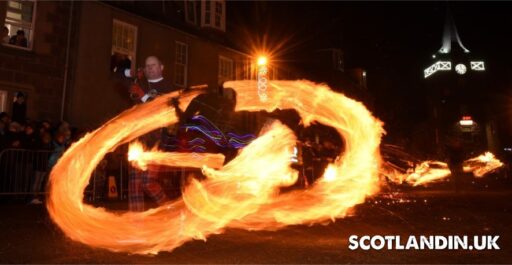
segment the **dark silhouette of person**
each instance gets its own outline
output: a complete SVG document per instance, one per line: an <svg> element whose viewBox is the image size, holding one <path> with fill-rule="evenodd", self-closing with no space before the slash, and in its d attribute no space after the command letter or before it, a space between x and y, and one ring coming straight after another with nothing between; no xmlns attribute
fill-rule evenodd
<svg viewBox="0 0 512 265"><path fill-rule="evenodd" d="M10 38L9 37L9 30L5 25L2 30L2 43L9 43Z"/></svg>
<svg viewBox="0 0 512 265"><path fill-rule="evenodd" d="M239 149L253 140L255 136L250 134L238 135L237 130L235 106L236 106L236 92L230 88L221 88L220 93L213 91L195 96L184 112L179 108L177 98L170 102L175 106L177 114L179 118L177 138L178 144L178 151L195 152L222 153L226 157L225 164L235 157ZM198 145L191 141L201 139L199 149L192 149Z"/></svg>
<svg viewBox="0 0 512 265"><path fill-rule="evenodd" d="M9 39L9 44L15 45L23 47L27 47L29 45L25 36L25 32L22 30L18 30L16 35L12 36L10 40Z"/></svg>
<svg viewBox="0 0 512 265"><path fill-rule="evenodd" d="M26 121L26 114L27 108L25 99L25 95L21 92L18 92L15 97L15 100L12 107L12 121L16 122L20 124L24 124Z"/></svg>

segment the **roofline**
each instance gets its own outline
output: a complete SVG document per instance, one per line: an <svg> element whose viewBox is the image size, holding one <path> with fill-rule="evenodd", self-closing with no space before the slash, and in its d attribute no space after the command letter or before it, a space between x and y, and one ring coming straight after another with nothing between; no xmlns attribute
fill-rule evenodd
<svg viewBox="0 0 512 265"><path fill-rule="evenodd" d="M162 26L166 28L169 28L178 32L197 39L202 39L201 37L195 34L181 30L172 26L147 18L143 16L130 12L117 7L110 5L99 0L95 1L95 2L108 7L122 13L128 14L132 16L136 17L150 23L153 23ZM227 46L218 42L213 41L211 40L207 40L234 52L250 57L254 57L244 52L243 52Z"/></svg>

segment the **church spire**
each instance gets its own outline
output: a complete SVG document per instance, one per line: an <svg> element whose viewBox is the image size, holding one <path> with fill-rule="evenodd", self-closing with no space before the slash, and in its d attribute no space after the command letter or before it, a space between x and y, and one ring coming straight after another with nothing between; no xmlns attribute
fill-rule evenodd
<svg viewBox="0 0 512 265"><path fill-rule="evenodd" d="M452 43L458 43L459 47L463 50L464 53L469 53L470 51L466 48L464 46L461 41L456 28L453 17L452 16L449 7L447 9L446 18L443 35L442 46L439 50L438 52L442 54L447 54L451 52L452 48Z"/></svg>
<svg viewBox="0 0 512 265"><path fill-rule="evenodd" d="M453 70L460 75L464 75L468 70L475 71L485 71L485 65L484 61L478 60L474 60L468 56L470 52L462 43L459 36L452 16L449 7L447 7L446 18L442 42L442 47L431 57L436 61L424 70L424 77L427 78L439 71L451 71ZM454 65L452 66L452 59Z"/></svg>

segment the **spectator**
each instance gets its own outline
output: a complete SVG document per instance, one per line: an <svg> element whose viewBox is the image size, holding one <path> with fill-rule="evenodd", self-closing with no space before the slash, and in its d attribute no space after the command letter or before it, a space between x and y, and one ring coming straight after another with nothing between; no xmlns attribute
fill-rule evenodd
<svg viewBox="0 0 512 265"><path fill-rule="evenodd" d="M5 112L1 112L0 115L0 150L7 147L8 143L8 135L10 119L7 113Z"/></svg>
<svg viewBox="0 0 512 265"><path fill-rule="evenodd" d="M72 134L69 123L62 121L57 128L56 136L58 134L62 134L64 138L64 141L65 145L69 145L71 142L71 138Z"/></svg>
<svg viewBox="0 0 512 265"><path fill-rule="evenodd" d="M12 120L13 122L17 122L20 124L24 124L26 121L26 112L27 106L26 108L25 96L22 92L18 92L15 97L15 100L13 104L12 111Z"/></svg>
<svg viewBox="0 0 512 265"><path fill-rule="evenodd" d="M65 138L65 134L61 133L57 133L53 141L52 148L53 146L53 151L49 158L48 169L50 171L64 153L66 146Z"/></svg>
<svg viewBox="0 0 512 265"><path fill-rule="evenodd" d="M52 140L51 136L49 132L45 132L41 137L40 141L37 144L37 149L36 158L33 162L34 176L34 181L32 184L32 193L34 194L33 198L29 204L41 204L42 202L39 194L42 190L43 184L47 181L48 171L49 158L48 153L52 148Z"/></svg>
<svg viewBox="0 0 512 265"><path fill-rule="evenodd" d="M116 73L121 70L122 71L124 71L126 69L130 69L131 67L131 60L126 55L115 52L111 57L111 65L110 69L111 71Z"/></svg>
<svg viewBox="0 0 512 265"><path fill-rule="evenodd" d="M4 123L6 126L10 123L10 119L9 115L5 112L1 112L0 115L0 122Z"/></svg>
<svg viewBox="0 0 512 265"><path fill-rule="evenodd" d="M22 30L18 30L16 35L12 36L9 41L9 45L10 44L23 47L28 47L27 42L27 40L25 36L25 32Z"/></svg>
<svg viewBox="0 0 512 265"><path fill-rule="evenodd" d="M0 151L6 146L7 136L6 137L7 133L6 125L2 122L0 122Z"/></svg>
<svg viewBox="0 0 512 265"><path fill-rule="evenodd" d="M38 141L36 135L34 131L34 126L31 124L27 124L24 129L24 132L21 137L21 147L25 149L34 149L37 147Z"/></svg>
<svg viewBox="0 0 512 265"><path fill-rule="evenodd" d="M2 32L2 43L9 43L9 38L10 40L9 33L9 29L5 26L4 25Z"/></svg>
<svg viewBox="0 0 512 265"><path fill-rule="evenodd" d="M11 122L9 125L9 129L7 135L7 148L20 148L21 146L21 140L22 134L21 136L22 127L19 123L15 122Z"/></svg>
<svg viewBox="0 0 512 265"><path fill-rule="evenodd" d="M38 133L39 134L39 138L40 140L45 133L50 133L51 131L51 125L49 121L45 120L46 121L41 122Z"/></svg>

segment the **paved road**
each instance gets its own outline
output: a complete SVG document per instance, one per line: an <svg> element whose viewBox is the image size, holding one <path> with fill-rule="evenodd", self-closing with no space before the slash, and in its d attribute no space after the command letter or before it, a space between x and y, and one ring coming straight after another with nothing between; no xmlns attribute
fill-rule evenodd
<svg viewBox="0 0 512 265"><path fill-rule="evenodd" d="M456 194L448 190L435 191L424 189L419 191L393 192L384 193L356 207L352 215L327 225L295 226L274 232L251 232L239 230L230 230L223 234L210 237L206 242L200 241L189 242L172 252L164 252L152 257L122 253L113 253L105 250L92 248L69 240L63 234L50 220L44 206L34 206L12 201L0 203L0 263L96 263L107 264L145 263L158 264L181 263L196 264L200 263L233 264L277 264L307 263L311 264L354 263L512 263L512 190L488 191L463 191ZM389 250L353 251L348 249L348 236L353 235L400 235L404 237L411 235L500 235L499 244L501 250L472 251L440 250L407 251Z"/></svg>

